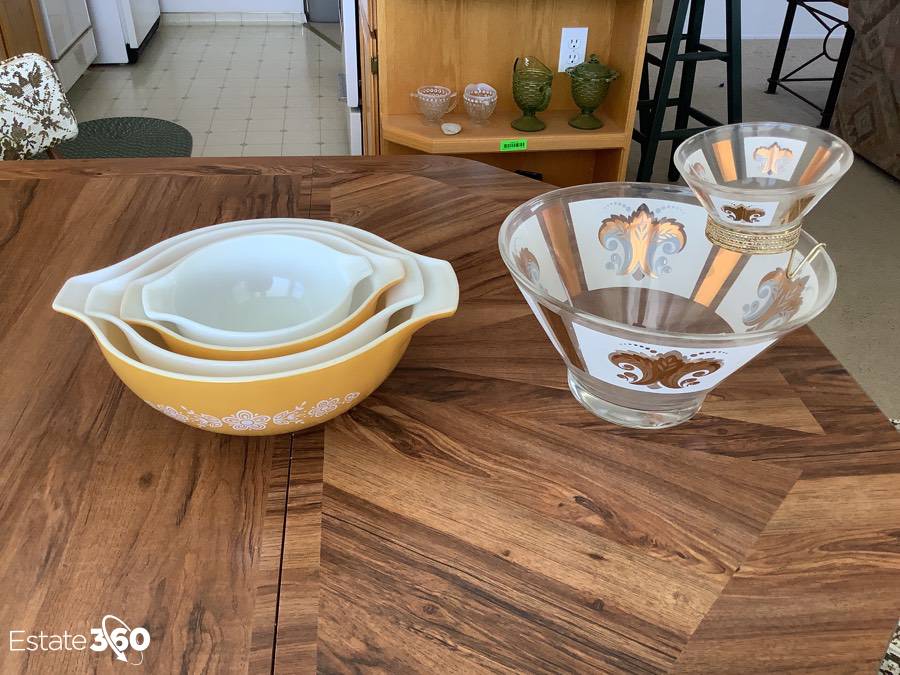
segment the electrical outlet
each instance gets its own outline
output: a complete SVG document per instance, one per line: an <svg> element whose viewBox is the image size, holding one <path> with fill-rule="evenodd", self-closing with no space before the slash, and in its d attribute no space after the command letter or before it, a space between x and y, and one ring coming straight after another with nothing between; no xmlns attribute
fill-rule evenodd
<svg viewBox="0 0 900 675"><path fill-rule="evenodd" d="M558 68L558 72L563 72L568 68L583 62L585 60L588 31L588 27L564 27L561 33L561 37Z"/></svg>

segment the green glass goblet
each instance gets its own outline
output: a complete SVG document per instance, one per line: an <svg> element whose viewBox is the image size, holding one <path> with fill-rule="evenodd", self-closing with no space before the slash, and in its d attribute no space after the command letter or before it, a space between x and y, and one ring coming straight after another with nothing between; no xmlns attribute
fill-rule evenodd
<svg viewBox="0 0 900 675"><path fill-rule="evenodd" d="M553 72L545 65L534 57L526 56L515 59L513 73L513 97L517 105L522 110L523 115L511 123L512 128L526 132L533 132L540 131L546 128L546 124L536 117L536 113L547 109L550 100Z"/></svg>

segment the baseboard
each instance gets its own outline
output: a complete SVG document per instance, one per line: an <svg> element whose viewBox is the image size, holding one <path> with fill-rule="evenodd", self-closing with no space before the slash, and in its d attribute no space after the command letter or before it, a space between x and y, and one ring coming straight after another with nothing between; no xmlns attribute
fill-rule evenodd
<svg viewBox="0 0 900 675"><path fill-rule="evenodd" d="M162 25L199 26L221 25L242 26L281 25L299 25L305 23L305 15L301 12L293 13L233 12L163 12L160 20Z"/></svg>

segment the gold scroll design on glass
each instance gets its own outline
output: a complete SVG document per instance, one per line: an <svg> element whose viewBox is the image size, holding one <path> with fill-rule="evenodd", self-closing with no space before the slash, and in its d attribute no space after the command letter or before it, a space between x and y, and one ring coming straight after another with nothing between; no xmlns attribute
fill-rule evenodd
<svg viewBox="0 0 900 675"><path fill-rule="evenodd" d="M676 350L661 354L652 349L648 355L629 351L620 351L610 354L609 361L622 370L618 377L633 385L641 385L653 388L684 389L699 384L703 378L719 370L723 365L722 361L708 357L696 358L686 357Z"/></svg>
<svg viewBox="0 0 900 675"><path fill-rule="evenodd" d="M671 271L667 256L679 253L686 245L686 236L684 226L673 218L656 218L646 204L641 204L630 216L620 215L613 215L603 220L598 235L599 241L604 248L613 252L606 269L616 269L618 275L632 275L638 282L646 276L657 278L659 274Z"/></svg>
<svg viewBox="0 0 900 675"><path fill-rule="evenodd" d="M515 262L520 272L526 276L533 284L540 285L540 267L536 257L527 247L523 247L514 256Z"/></svg>
<svg viewBox="0 0 900 675"><path fill-rule="evenodd" d="M729 204L721 207L721 209L732 221L737 222L755 223L766 214L765 210L757 207L753 207L742 204Z"/></svg>
<svg viewBox="0 0 900 675"><path fill-rule="evenodd" d="M775 176L779 171L779 162L784 159L788 159L793 157L793 151L788 148L782 148L776 141L769 146L762 146L758 147L753 151L752 156L755 161L759 161L761 165L761 171L768 176Z"/></svg>
<svg viewBox="0 0 900 675"><path fill-rule="evenodd" d="M758 285L757 295L759 299L749 304L744 306L743 323L751 330L758 330L787 323L799 310L802 304L802 295L810 276L791 279L785 269L779 267L762 277Z"/></svg>

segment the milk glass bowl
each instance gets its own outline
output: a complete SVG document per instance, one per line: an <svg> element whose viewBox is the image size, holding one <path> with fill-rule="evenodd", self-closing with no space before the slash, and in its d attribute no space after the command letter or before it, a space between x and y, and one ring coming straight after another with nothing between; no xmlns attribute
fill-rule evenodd
<svg viewBox="0 0 900 675"><path fill-rule="evenodd" d="M800 227L800 221L852 165L853 154L848 145L837 136L817 128L778 122L752 122L717 127L694 135L680 145L674 155L675 166L715 220L739 231L769 234Z"/></svg>
<svg viewBox="0 0 900 675"><path fill-rule="evenodd" d="M121 297L119 318L134 326L146 326L159 335L168 350L182 355L215 360L245 360L264 359L296 353L324 345L344 335L372 316L385 292L408 277L416 276L417 266L407 256L378 249L370 245L332 234L328 230L307 224L293 224L290 228L282 230L272 229L267 234L286 234L314 240L323 243L340 252L367 257L373 268L373 274L360 282L354 290L349 315L343 321L310 336L266 346L226 347L190 339L177 332L176 327L149 318L145 313L142 299L143 287L171 269L177 262L128 282ZM115 286L118 281L112 280L95 288L95 297L103 293L102 286ZM91 312L91 302L86 311Z"/></svg>
<svg viewBox="0 0 900 675"><path fill-rule="evenodd" d="M533 199L515 209L502 224L499 237L500 253L514 280L567 367L569 387L577 400L593 414L622 426L646 429L671 427L692 418L712 389L788 332L809 322L827 307L835 292L836 276L831 259L822 252L798 268L799 261L817 245L814 239L803 231L794 254L747 255L714 246L705 236L707 213L688 188L636 183L609 183L558 189Z"/></svg>
<svg viewBox="0 0 900 675"><path fill-rule="evenodd" d="M345 319L348 315L354 289L359 282L373 273L371 263L364 257L342 253L324 244L306 238L277 234L259 234L233 238L203 247L178 262L168 271L143 287L142 298L145 312L149 318L174 324L182 334L189 338L223 346L265 346L312 335Z"/></svg>

